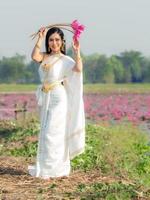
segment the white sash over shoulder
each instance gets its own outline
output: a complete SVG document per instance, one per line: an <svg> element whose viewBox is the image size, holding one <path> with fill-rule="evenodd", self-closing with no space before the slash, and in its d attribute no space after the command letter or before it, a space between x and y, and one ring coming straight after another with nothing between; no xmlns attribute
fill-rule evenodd
<svg viewBox="0 0 150 200"><path fill-rule="evenodd" d="M85 146L85 116L84 112L83 95L83 76L82 72L73 72L66 78L66 82L65 87L67 92L68 98L68 110L67 129L67 139L69 147L70 160L71 159L72 159L76 156L84 152Z"/></svg>

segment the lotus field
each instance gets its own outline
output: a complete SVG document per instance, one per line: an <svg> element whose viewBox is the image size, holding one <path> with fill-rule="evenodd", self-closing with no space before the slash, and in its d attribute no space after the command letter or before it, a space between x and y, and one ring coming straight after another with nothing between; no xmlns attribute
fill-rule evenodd
<svg viewBox="0 0 150 200"><path fill-rule="evenodd" d="M35 93L36 89L36 85L4 85L0 85L0 199L12 200L16 199L23 200L37 200L62 199L67 200L71 199L80 200L138 200L150 200L150 84L110 85L96 84L98 85L84 85L84 102L86 118L86 141L85 152L71 160L71 173L69 177L63 177L53 178L46 180L29 176L27 169L28 165L35 162L38 143L38 136L40 129L38 110Z"/></svg>
<svg viewBox="0 0 150 200"><path fill-rule="evenodd" d="M120 121L124 120L136 123L139 123L144 121L146 122L150 121L150 94L110 94L112 95L106 94L85 94L84 97L84 103L85 107L86 119L97 123L101 121L105 121L109 122L114 121ZM35 113L37 110L36 98L34 93L26 93L22 94L18 93L10 93L5 94L0 94L0 119L10 119L14 118L15 103L16 105L17 103L18 107L22 108L25 102L26 104L27 101L27 112L30 113Z"/></svg>

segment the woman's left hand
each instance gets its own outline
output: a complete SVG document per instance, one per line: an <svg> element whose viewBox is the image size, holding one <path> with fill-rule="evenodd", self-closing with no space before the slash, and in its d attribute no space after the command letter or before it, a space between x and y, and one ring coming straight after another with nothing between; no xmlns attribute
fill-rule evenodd
<svg viewBox="0 0 150 200"><path fill-rule="evenodd" d="M75 53L80 52L80 44L78 40L73 39L72 46Z"/></svg>

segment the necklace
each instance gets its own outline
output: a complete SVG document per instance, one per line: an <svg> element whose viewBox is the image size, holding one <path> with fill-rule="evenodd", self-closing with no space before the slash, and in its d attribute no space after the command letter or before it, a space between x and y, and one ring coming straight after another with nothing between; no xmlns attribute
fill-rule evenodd
<svg viewBox="0 0 150 200"><path fill-rule="evenodd" d="M62 54L58 54L57 56L58 58L52 63L46 63L42 65L43 70L47 72L55 63L59 61L62 56L63 58L63 55ZM55 55L55 54L54 53L54 55Z"/></svg>
<svg viewBox="0 0 150 200"><path fill-rule="evenodd" d="M51 53L50 56L59 56L63 54L60 52L54 52L56 53Z"/></svg>

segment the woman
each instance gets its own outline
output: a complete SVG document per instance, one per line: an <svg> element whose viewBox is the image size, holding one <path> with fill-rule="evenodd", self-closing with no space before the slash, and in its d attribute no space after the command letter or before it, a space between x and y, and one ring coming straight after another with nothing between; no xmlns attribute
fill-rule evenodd
<svg viewBox="0 0 150 200"><path fill-rule="evenodd" d="M38 146L36 162L35 166L30 166L28 167L30 175L45 179L53 177L69 176L71 169L70 164L70 160L84 151L85 141L85 122L83 101L82 94L83 94L82 71L83 66L80 54L80 45L78 40L73 39L73 48L75 60L65 54L65 45L64 34L59 27L54 27L50 29L41 28L38 35L38 40L32 52L32 59L37 62L40 63L39 70L40 79L42 84L38 86L36 93L40 116L40 124L41 126L38 141ZM46 52L41 52L42 41L46 35L45 42Z"/></svg>

